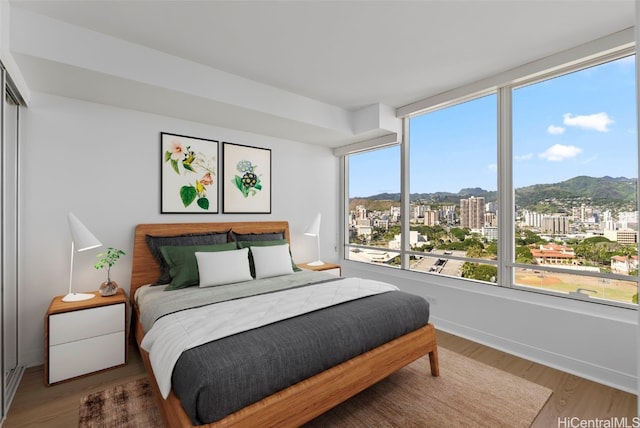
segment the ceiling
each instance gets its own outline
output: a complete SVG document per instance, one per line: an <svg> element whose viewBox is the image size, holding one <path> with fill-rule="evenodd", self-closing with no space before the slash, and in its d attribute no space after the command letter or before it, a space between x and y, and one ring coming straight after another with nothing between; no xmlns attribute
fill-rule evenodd
<svg viewBox="0 0 640 428"><path fill-rule="evenodd" d="M574 1L570 0L434 1L62 1L11 0L11 51L30 89L163 114L277 137L335 147L390 133L384 122L385 112L478 80L635 25L634 0ZM107 60L113 51L136 47L150 54L163 53L162 61L172 58L179 71L143 80L133 75L135 67L113 57L102 70L92 65L86 53L81 59L82 44L95 42L101 46L111 43L114 48L104 52ZM66 32L73 32L78 59L70 56L74 49L66 41L67 52L57 45L46 51L40 46ZM227 89L197 95L183 86L196 79L201 87L216 86ZM115 96L95 87L108 84L110 88L126 88L128 96ZM156 106L166 96L178 103L170 111ZM211 82L197 73L187 74L188 70L210 70Z"/></svg>

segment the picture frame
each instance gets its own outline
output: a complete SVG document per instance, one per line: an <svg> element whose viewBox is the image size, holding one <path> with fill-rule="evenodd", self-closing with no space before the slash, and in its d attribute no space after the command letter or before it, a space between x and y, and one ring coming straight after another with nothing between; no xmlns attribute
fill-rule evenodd
<svg viewBox="0 0 640 428"><path fill-rule="evenodd" d="M219 209L219 179L218 175L219 167L219 141L164 132L160 132L161 148L161 214L177 214L181 213L198 214L217 214Z"/></svg>
<svg viewBox="0 0 640 428"><path fill-rule="evenodd" d="M222 190L223 200L223 213L236 214L248 213L253 214L271 214L271 150L269 149L236 144L223 141L222 146L223 170Z"/></svg>

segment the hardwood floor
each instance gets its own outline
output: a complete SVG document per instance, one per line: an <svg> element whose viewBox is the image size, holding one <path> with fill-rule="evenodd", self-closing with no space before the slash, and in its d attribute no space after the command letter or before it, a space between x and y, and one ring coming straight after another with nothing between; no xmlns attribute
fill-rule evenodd
<svg viewBox="0 0 640 428"><path fill-rule="evenodd" d="M98 391L145 376L144 367L137 349L132 345L129 350L129 360L126 366L104 371L93 375L47 387L44 384L43 366L28 368L25 372L9 410L6 420L2 425L3 428L20 427L74 428L78 426L79 414L79 400L85 395Z"/></svg>
<svg viewBox="0 0 640 428"><path fill-rule="evenodd" d="M438 332L438 345L468 357L551 389L553 393L548 401L531 426L533 428L548 428L576 426L596 426L595 423L580 425L581 421L575 420L572 425L569 420L576 417L582 420L588 420L616 418L621 421L626 416L626 424L613 426L638 426L633 424L633 418L637 416L637 396L629 393L600 384L490 348L450 334ZM566 422L559 425L559 418Z"/></svg>
<svg viewBox="0 0 640 428"><path fill-rule="evenodd" d="M560 426L557 420L576 417L585 420L617 418L621 419L626 417L628 426L633 426L633 419L637 414L637 396L605 386L535 363L493 349L444 332L437 332L437 339L440 346L515 375L547 387L554 391L551 397L532 425L533 428L546 428L562 426L572 426L567 422ZM78 406L80 398L87 394L145 376L144 369L137 350L132 346L129 355L129 362L127 366L103 372L50 387L44 387L42 366L27 369L3 425L4 428L23 427L58 427L62 428L77 427L78 421Z"/></svg>

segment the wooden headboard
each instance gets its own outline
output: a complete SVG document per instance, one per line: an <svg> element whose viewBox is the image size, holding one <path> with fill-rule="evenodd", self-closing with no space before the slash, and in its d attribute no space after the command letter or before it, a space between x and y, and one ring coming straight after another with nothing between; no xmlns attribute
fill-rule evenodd
<svg viewBox="0 0 640 428"><path fill-rule="evenodd" d="M164 223L138 224L135 229L133 252L130 297L133 303L135 292L140 286L151 283L157 280L160 274L160 266L150 251L146 242L146 235L163 236L172 236L190 233L220 232L232 230L238 233L259 233L280 232L284 230L285 238L290 241L288 221L259 221L255 222L231 222L209 223Z"/></svg>

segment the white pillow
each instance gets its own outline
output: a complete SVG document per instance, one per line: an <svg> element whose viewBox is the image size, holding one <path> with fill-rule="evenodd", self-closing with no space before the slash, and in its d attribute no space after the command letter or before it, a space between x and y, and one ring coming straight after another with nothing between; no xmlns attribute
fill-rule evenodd
<svg viewBox="0 0 640 428"><path fill-rule="evenodd" d="M207 287L246 281L253 279L251 275L247 248L244 249L212 252L195 252L198 267L199 277L199 287Z"/></svg>
<svg viewBox="0 0 640 428"><path fill-rule="evenodd" d="M293 273L291 257L289 250L289 243L284 245L266 246L252 246L251 249L255 270L256 279L265 278Z"/></svg>

